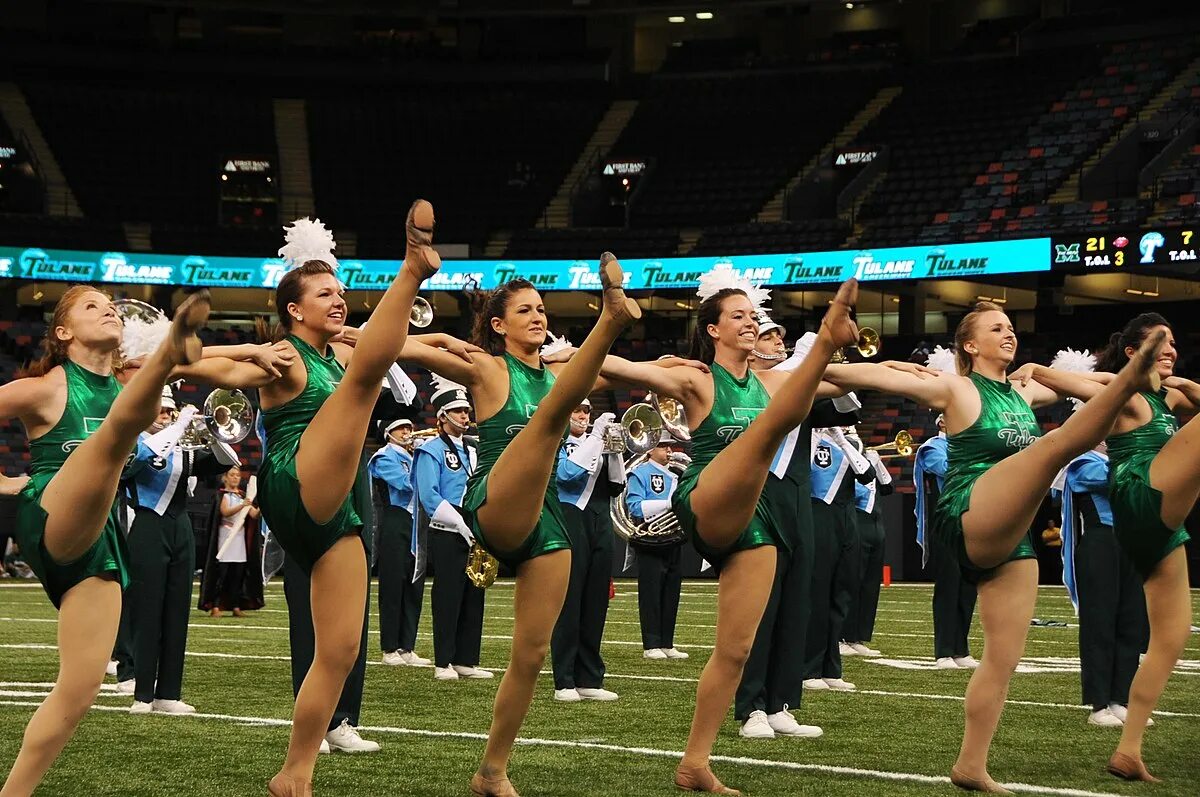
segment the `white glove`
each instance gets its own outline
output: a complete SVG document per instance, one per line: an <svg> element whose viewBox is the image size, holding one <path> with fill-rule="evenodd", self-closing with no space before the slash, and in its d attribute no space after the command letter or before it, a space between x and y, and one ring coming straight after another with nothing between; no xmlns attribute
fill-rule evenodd
<svg viewBox="0 0 1200 797"><path fill-rule="evenodd" d="M568 460L590 474L597 471L603 452L603 443L602 438L590 433L582 439L568 456Z"/></svg>
<svg viewBox="0 0 1200 797"><path fill-rule="evenodd" d="M879 483L884 484L890 484L892 480L891 474L883 463L881 457L877 451L871 450L867 450L866 455L874 469Z"/></svg>
<svg viewBox="0 0 1200 797"><path fill-rule="evenodd" d="M870 462L849 442L840 428L831 427L826 430L829 438L840 448L850 461L851 467L856 474L860 475L866 473L871 467Z"/></svg>
<svg viewBox="0 0 1200 797"><path fill-rule="evenodd" d="M434 529L459 533L470 543L473 541L473 535L462 517L447 500L443 500L436 508L431 517L430 527Z"/></svg>
<svg viewBox="0 0 1200 797"><path fill-rule="evenodd" d="M596 418L593 424L591 435L603 441L606 428L615 421L615 414L610 412L605 412Z"/></svg>
<svg viewBox="0 0 1200 797"><path fill-rule="evenodd" d="M862 408L861 404L853 391L842 396L837 397L832 400L833 405L838 412L843 413L850 413Z"/></svg>
<svg viewBox="0 0 1200 797"><path fill-rule="evenodd" d="M648 521L669 510L671 506L670 500L664 499L647 499L642 502L641 507L644 520Z"/></svg>
<svg viewBox="0 0 1200 797"><path fill-rule="evenodd" d="M193 405L186 405L180 413L176 421L156 433L145 438L144 442L157 456L165 457L177 443L198 411Z"/></svg>

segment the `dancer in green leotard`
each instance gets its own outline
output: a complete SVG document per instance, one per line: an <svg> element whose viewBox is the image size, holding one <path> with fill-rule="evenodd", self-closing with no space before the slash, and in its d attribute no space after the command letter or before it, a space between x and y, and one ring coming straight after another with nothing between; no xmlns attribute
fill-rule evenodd
<svg viewBox="0 0 1200 797"><path fill-rule="evenodd" d="M1005 374L1017 351L1017 340L1011 322L999 306L983 301L959 323L955 337L958 374L910 375L868 364L830 366L825 379L846 389L874 389L901 395L944 413L949 440L949 473L933 519L937 535L958 550L964 573L978 581L980 615L986 642L981 664L973 674L966 693L964 735L958 758L951 771L951 781L964 789L1005 793L987 772L988 753L1006 697L1009 682L1022 654L1036 599L1037 563L1027 556L1027 535L1036 513L1057 474L1071 459L1099 444L1130 397L1158 379L1152 368L1165 337L1151 338L1117 377L1057 430L1040 437L1030 409L1060 400L1059 394L1035 382L1009 379Z"/></svg>
<svg viewBox="0 0 1200 797"><path fill-rule="evenodd" d="M485 350L466 363L446 352L411 341L401 357L468 387L479 421L480 440L478 465L471 477L463 504L465 518L479 543L516 570L512 655L496 696L493 719L484 756L469 785L473 794L511 797L517 794L507 776L507 765L514 742L532 699L534 687L565 597L570 571L570 546L551 475L574 408L594 389L600 366L615 338L641 315L637 304L624 296L622 270L611 252L601 255L602 306L600 319L568 364L543 365L538 352L547 338L547 320L541 297L531 283L518 278L495 290L473 294L476 312L473 342Z"/></svg>
<svg viewBox="0 0 1200 797"><path fill-rule="evenodd" d="M1186 556L1183 546L1189 537L1182 524L1200 496L1199 424L1194 419L1181 429L1174 415L1177 410L1194 413L1200 408L1200 385L1172 375L1177 355L1169 322L1155 312L1137 315L1121 332L1113 335L1095 374L1079 374L1031 365L1013 374L1013 378L1030 378L1058 392L1092 402L1119 369L1154 335L1168 336L1154 366L1163 386L1158 390L1143 390L1126 401L1107 441L1110 461L1110 494L1114 534L1143 577L1151 629L1149 647L1132 684L1120 742L1108 765L1109 772L1124 779L1154 781L1141 758L1145 726L1189 637L1192 619Z"/></svg>
<svg viewBox="0 0 1200 797"><path fill-rule="evenodd" d="M705 276L701 285L726 286L706 294L700 305L690 356L710 365L710 374L690 367L658 367L651 363L633 363L618 357L608 357L602 372L605 377L680 400L692 427L692 461L672 499L672 508L698 549L719 567L718 615L715 647L698 683L695 710L687 747L673 779L680 789L730 795L741 793L724 786L711 770L709 758L720 727L732 701L772 589L778 549L791 544L772 508L773 502L763 494L773 454L789 433L806 419L815 397L844 393L822 383L822 375L834 351L857 340L858 332L849 314L858 290L853 279L842 286L807 357L791 374L777 370L752 372L748 363L758 338L756 290L718 269Z"/></svg>
<svg viewBox="0 0 1200 797"><path fill-rule="evenodd" d="M0 389L0 417L19 417L30 439L30 477L0 477L0 493L17 496L16 536L23 553L59 613L58 636L60 667L55 686L27 725L21 749L0 793L5 797L31 794L69 740L99 690L118 629L122 590L128 583L127 554L116 516L116 491L121 472L141 432L157 418L162 388L176 365L199 359L203 349L194 331L206 321L209 306L207 292L193 295L180 307L166 339L122 389L113 373L123 326L108 295L86 285L69 288L56 305L47 333L45 355Z"/></svg>

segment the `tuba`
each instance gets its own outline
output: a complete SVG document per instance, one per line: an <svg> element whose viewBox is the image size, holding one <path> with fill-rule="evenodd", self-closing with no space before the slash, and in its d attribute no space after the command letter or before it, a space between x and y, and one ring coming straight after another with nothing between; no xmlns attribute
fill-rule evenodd
<svg viewBox="0 0 1200 797"><path fill-rule="evenodd" d="M465 569L466 574L470 582L477 588L486 589L494 583L498 574L499 564L497 559L486 551L480 544L476 543L471 547Z"/></svg>
<svg viewBox="0 0 1200 797"><path fill-rule="evenodd" d="M432 306L429 301L417 295L414 299L410 316L410 324L415 327L420 328L426 328L431 324L434 319L434 311Z"/></svg>
<svg viewBox="0 0 1200 797"><path fill-rule="evenodd" d="M632 544L648 547L661 547L679 543L685 540L685 531L673 511L668 510L648 520L638 522L630 515L622 493L610 498L610 514L615 533L621 538ZM666 467L677 476L681 476L691 461L689 456L680 452L676 452L671 455ZM625 471L627 477L636 468L648 460L649 454L648 450L637 455L626 464Z"/></svg>
<svg viewBox="0 0 1200 797"><path fill-rule="evenodd" d="M691 439L682 403L670 397L661 398L651 391L647 396L647 401L633 405L623 414L620 425L624 435L624 447L620 451L627 451L636 456L644 454L656 446L664 428L676 440L687 442Z"/></svg>
<svg viewBox="0 0 1200 797"><path fill-rule="evenodd" d="M240 442L248 436L254 425L255 412L247 396L240 390L217 389L211 392L205 402L202 411L193 418L179 439L178 445L185 450L195 450L207 448L216 442L232 445Z"/></svg>

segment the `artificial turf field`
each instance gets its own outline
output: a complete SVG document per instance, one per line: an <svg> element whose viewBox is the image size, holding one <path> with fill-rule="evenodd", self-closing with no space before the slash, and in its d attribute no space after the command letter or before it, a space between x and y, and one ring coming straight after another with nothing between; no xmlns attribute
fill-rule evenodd
<svg viewBox="0 0 1200 797"><path fill-rule="evenodd" d="M267 608L240 619L192 614L183 697L200 712L192 717L126 714L131 697L116 694L110 678L88 717L40 789L38 795L207 796L260 795L284 756L291 706L286 609L278 582L267 586ZM724 781L750 795L900 795L957 793L946 778L961 736L963 694L970 672L931 670L930 586L898 585L883 589L874 642L891 664L848 657L845 678L859 685L858 693L808 692L797 719L824 727L822 739L741 740L731 712L715 747L714 768ZM556 704L546 668L509 769L514 783L525 797L629 797L673 794L671 775L689 727L697 678L714 638L716 584L689 580L683 589L676 646L692 654L686 662L642 659L635 582L618 580L604 641L609 687L622 696L614 703ZM1122 783L1103 772L1120 730L1087 726L1087 710L1080 706L1076 628L1031 628L1023 671L1016 674L991 757L991 775L1020 793L1069 795L1132 794L1179 797L1200 795L1200 635L1193 636L1147 734L1145 757L1150 770L1165 779L1160 785ZM434 682L431 669L382 666L374 610L361 732L384 746L378 754L321 756L315 778L316 795L463 795L483 747L498 679ZM36 583L0 584L0 773L6 772L16 754L24 725L55 677L55 612ZM487 592L482 666L499 670L506 663L512 624L512 583L501 581ZM1036 616L1075 623L1064 590L1042 587ZM427 593L417 652L432 654ZM1200 592L1193 591L1193 612L1200 617ZM972 652L982 651L976 621Z"/></svg>

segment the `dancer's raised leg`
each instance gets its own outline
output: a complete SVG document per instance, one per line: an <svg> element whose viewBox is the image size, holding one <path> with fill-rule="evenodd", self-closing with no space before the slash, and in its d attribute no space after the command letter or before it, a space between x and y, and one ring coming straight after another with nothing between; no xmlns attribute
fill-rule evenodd
<svg viewBox="0 0 1200 797"><path fill-rule="evenodd" d="M501 681L495 700L493 718L483 759L471 782L471 792L482 797L516 797L517 793L509 781L506 768L513 744L529 708L537 678L547 653L552 632L565 596L570 573L571 552L557 551L526 561L520 565L514 595L514 628L510 662Z"/></svg>
<svg viewBox="0 0 1200 797"><path fill-rule="evenodd" d="M592 391L604 360L612 344L623 330L640 318L641 312L635 301L626 297L622 288L623 273L614 255L606 251L601 257L600 274L603 287L603 304L601 314L592 330L568 363L556 375L554 384L526 425L501 454L488 476L487 503L475 512L490 542L502 550L512 550L522 544L540 516L545 486L549 481L563 433L570 419L570 413Z"/></svg>
<svg viewBox="0 0 1200 797"><path fill-rule="evenodd" d="M48 484L41 498L41 506L48 514L43 543L54 561L69 562L79 558L95 543L111 510L122 469L140 434L156 420L160 408L162 388L175 366L194 362L200 358L203 346L195 333L207 321L210 305L208 290L203 290L190 296L176 311L169 334L118 395L99 427L74 450Z"/></svg>
<svg viewBox="0 0 1200 797"><path fill-rule="evenodd" d="M701 473L691 497L693 510L697 517L697 531L708 545L719 548L732 543L750 521L758 498L765 484L771 461L762 452L775 450L790 431L804 421L811 409L814 397L833 352L857 340L858 332L850 314L857 296L857 282L850 279L841 286L822 323L818 337L808 355L771 399L767 406L740 436L723 449Z"/></svg>
<svg viewBox="0 0 1200 797"><path fill-rule="evenodd" d="M675 782L681 789L731 795L741 793L723 786L710 770L709 757L721 725L732 702L773 585L778 550L773 546L762 546L732 554L722 568L719 581L716 641L713 651L700 676L692 724L684 756L676 770Z"/></svg>
<svg viewBox="0 0 1200 797"><path fill-rule="evenodd" d="M121 606L121 587L111 578L92 577L84 580L65 593L60 609L58 623L59 671L53 689L34 714L25 731L21 749L0 793L1 797L24 797L31 794L70 739L99 692L116 635Z"/></svg>
<svg viewBox="0 0 1200 797"><path fill-rule="evenodd" d="M434 218L433 207L426 200L417 200L410 208L406 222L408 244L404 264L371 315L369 323L359 336L342 382L320 408L303 434L296 457L296 470L305 509L315 521L324 522L334 515L350 491L356 477L361 448L384 374L400 355L407 337L413 302L423 281L440 268L440 258L431 246Z"/></svg>
<svg viewBox="0 0 1200 797"><path fill-rule="evenodd" d="M1146 341L1115 378L1057 429L996 464L978 478L972 489L969 508L962 516L966 550L971 562L982 568L993 567L1006 559L1029 529L1049 486L1060 470L1076 457L1093 448L1109 434L1115 421L1131 397L1140 390L1157 389L1159 378L1154 368L1158 353L1165 341L1165 333L1160 331Z"/></svg>

